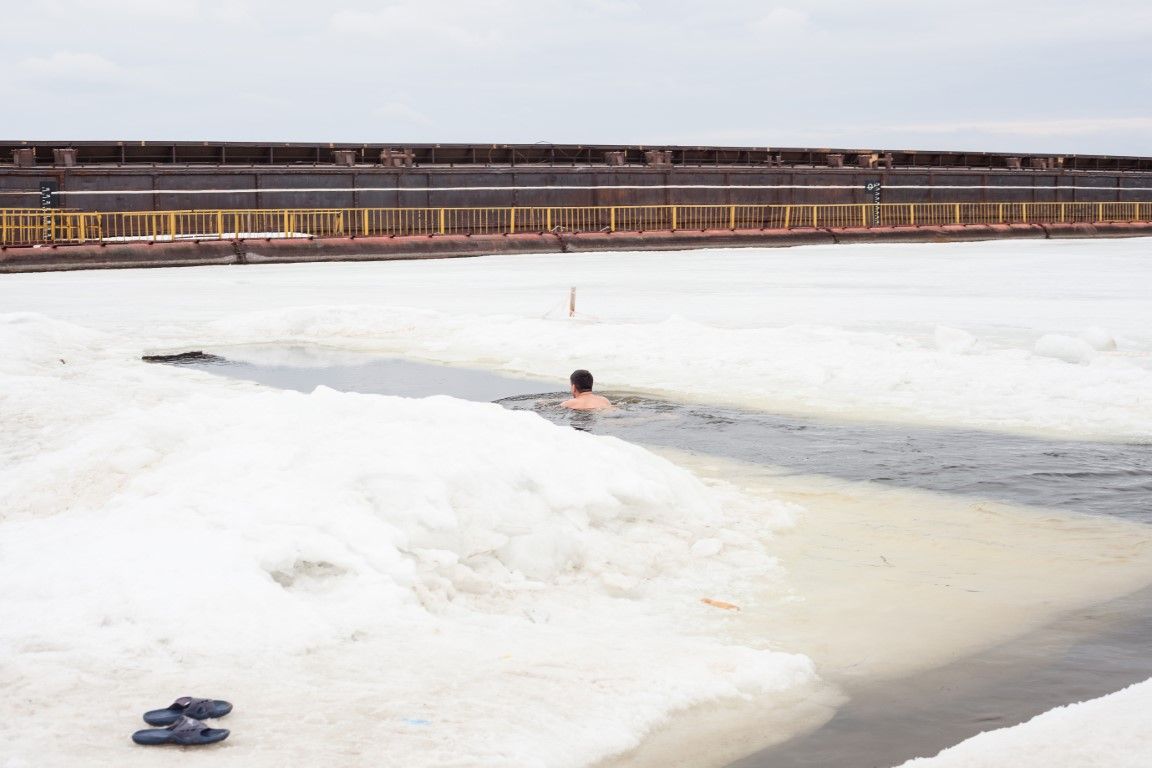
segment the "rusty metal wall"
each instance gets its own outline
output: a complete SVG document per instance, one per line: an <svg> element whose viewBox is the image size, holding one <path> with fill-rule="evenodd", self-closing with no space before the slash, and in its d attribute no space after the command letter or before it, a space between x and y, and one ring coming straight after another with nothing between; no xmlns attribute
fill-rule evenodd
<svg viewBox="0 0 1152 768"><path fill-rule="evenodd" d="M764 204L861 203L871 201L863 186L869 181L882 181L884 203L933 202L1119 202L1152 201L1152 171L1107 172L1056 170L792 168L692 167L655 168L602 166L544 167L385 168L377 166L169 166L128 165L18 168L0 165L0 208L37 207L41 182L55 182L60 186L59 207L78 210L115 211L269 208L560 206L687 204ZM672 189L669 185L714 188ZM192 194L192 190L215 190L209 194ZM752 185L766 189L739 189Z"/></svg>
<svg viewBox="0 0 1152 768"><path fill-rule="evenodd" d="M386 164L395 161L419 167L442 166L501 166L602 167L606 165L645 166L656 160L680 167L836 167L857 167L862 163L873 163L873 167L916 168L1053 168L1082 171L1152 171L1152 157L1097 155L1067 155L940 151L864 148L816 148L608 145L504 144L439 144L210 142L118 141L0 141L0 166L19 153L28 162L43 164L70 163L80 165L320 166L344 160L359 164Z"/></svg>

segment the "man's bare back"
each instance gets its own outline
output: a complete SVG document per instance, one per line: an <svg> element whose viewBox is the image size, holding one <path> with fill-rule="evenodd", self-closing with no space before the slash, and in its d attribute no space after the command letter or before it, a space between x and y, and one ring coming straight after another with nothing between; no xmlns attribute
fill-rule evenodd
<svg viewBox="0 0 1152 768"><path fill-rule="evenodd" d="M606 398L592 393L593 381L592 373L582 369L573 372L570 377L570 381L572 398L562 403L562 407L582 411L608 409L612 407L610 402Z"/></svg>
<svg viewBox="0 0 1152 768"><path fill-rule="evenodd" d="M598 410L612 407L611 403L605 397L588 392L584 392L577 394L572 398L563 402L561 406L574 410Z"/></svg>

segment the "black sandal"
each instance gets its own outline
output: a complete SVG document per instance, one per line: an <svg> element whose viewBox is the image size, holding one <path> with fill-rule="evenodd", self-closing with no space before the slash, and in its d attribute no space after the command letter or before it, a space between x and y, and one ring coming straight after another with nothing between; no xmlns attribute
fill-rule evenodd
<svg viewBox="0 0 1152 768"><path fill-rule="evenodd" d="M220 742L229 736L230 731L226 729L211 728L201 721L180 715L178 720L167 728L153 729L146 729L135 732L131 737L134 742L141 745L202 745Z"/></svg>
<svg viewBox="0 0 1152 768"><path fill-rule="evenodd" d="M146 712L142 717L148 724L156 726L167 726L178 721L182 717L200 720L222 717L228 714L232 709L232 704L226 701L183 697L178 699L167 708Z"/></svg>

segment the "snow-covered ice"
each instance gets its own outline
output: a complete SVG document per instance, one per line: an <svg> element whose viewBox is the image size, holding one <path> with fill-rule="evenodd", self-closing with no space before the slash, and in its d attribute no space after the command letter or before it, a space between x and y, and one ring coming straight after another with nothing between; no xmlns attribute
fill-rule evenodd
<svg viewBox="0 0 1152 768"><path fill-rule="evenodd" d="M252 342L313 342L561 379L579 362L599 374L604 385L839 418L880 419L1145 441L1152 432L1152 327L1146 295L1152 276L1149 239L810 247L791 249L517 256L426 262L283 265L166 270L10 275L0 281L0 305L8 311L33 311L103 330L125 332L158 348ZM579 320L566 320L568 287L577 286Z"/></svg>
<svg viewBox="0 0 1152 768"><path fill-rule="evenodd" d="M334 655L372 687L374 719L354 718L353 740L385 744L396 765L443 765L449 752L459 764L580 766L629 748L671 712L711 700L750 699L815 683L808 659L727 640L724 613L701 603L707 597L752 604L779 571L762 543L766 532L791 521L786 504L751 504L733 490L706 486L689 473L628 443L556 427L534 415L441 397L416 400L318 390L309 395L254 388L203 374L141 363L117 350L125 341L33 314L0 317L4 484L0 489L1 677L7 703L51 716L54 701L95 708L69 727L93 748L89 766L145 759L95 735L125 728L123 714L188 693L237 697L252 714L345 720L330 691L294 691L297 666ZM75 744L44 743L44 732L7 710L0 731L5 749L38 765L74 765ZM311 736L317 759L332 748L333 730ZM266 738L297 726L250 719ZM369 753L345 764L373 765ZM413 730L412 719L438 724ZM440 747L427 749L430 729Z"/></svg>
<svg viewBox="0 0 1152 768"><path fill-rule="evenodd" d="M688 710L752 703L776 712L782 738L826 686L803 644L784 649L786 606L837 597L813 572L787 573L776 551L805 512L794 504L713 478L619 441L558 428L533 415L439 397L417 400L319 390L308 394L274 391L189 370L141 364L141 352L302 341L555 378L588 366L604 385L827 415L1142 440L1152 434L1152 339L1145 296L1152 270L1147 240L848 247L678 253L524 256L409 263L320 264L12 275L0 277L0 737L5 767L74 765L80 748L88 765L149 765L153 752L124 748L139 712L184 694L232 697L234 737L210 755L181 755L181 760L253 766L324 762L338 765L583 766L630 750ZM1080 579L1078 596L1136 587L1148 570L1109 532L1098 553L1101 581ZM924 526L903 540L916 576L966 536L932 538ZM1037 569L1069 553L1019 521L1002 529L1033 535ZM919 500L860 537L897 528L936 502ZM1003 620L1023 628L1027 590L1004 602ZM1061 606L1059 567L1027 588L1055 590L1045 611ZM577 285L580 318L564 318L563 303ZM1014 552L999 542L966 566ZM762 635L750 634L748 618L772 614ZM717 609L702 598L740 605L741 613ZM938 594L919 583L920 608ZM956 514L956 531L979 516Z"/></svg>
<svg viewBox="0 0 1152 768"><path fill-rule="evenodd" d="M1086 365L1090 363L1095 356L1097 350L1087 341L1078 337L1071 337L1058 334L1046 334L1037 341L1034 349L1036 354L1043 357L1048 357L1074 364Z"/></svg>
<svg viewBox="0 0 1152 768"><path fill-rule="evenodd" d="M1152 761L1152 730L1148 724L1148 714L1152 706L1152 681L1148 681L1101 698L1050 710L1021 725L983 733L945 751L935 757L910 760L900 768L1051 768L1058 766L1081 768L1146 768Z"/></svg>

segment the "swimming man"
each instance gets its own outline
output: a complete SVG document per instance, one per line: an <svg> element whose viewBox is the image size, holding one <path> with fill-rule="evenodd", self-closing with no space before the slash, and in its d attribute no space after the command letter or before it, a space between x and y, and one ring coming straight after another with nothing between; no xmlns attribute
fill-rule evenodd
<svg viewBox="0 0 1152 768"><path fill-rule="evenodd" d="M570 376L572 398L562 403L563 407L575 410L598 410L612 407L610 402L606 398L592 393L593 385L593 376L589 371L581 369L573 372Z"/></svg>

